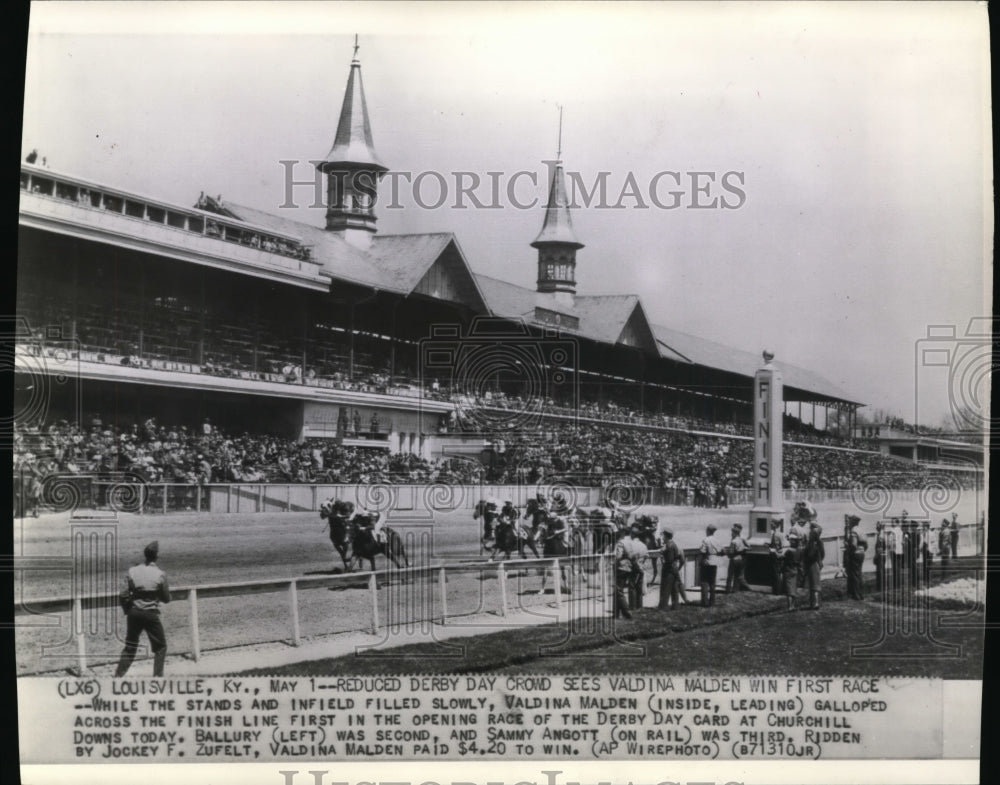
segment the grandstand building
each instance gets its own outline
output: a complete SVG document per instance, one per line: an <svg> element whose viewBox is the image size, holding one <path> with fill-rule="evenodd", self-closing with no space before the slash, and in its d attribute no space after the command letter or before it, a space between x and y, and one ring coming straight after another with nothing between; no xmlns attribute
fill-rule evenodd
<svg viewBox="0 0 1000 785"><path fill-rule="evenodd" d="M191 207L29 163L22 164L17 299L16 412L71 419L93 411L122 425L150 418L196 426L206 418L230 431L270 432L288 438L323 437L351 446L436 457L451 451L475 452L487 446L483 436L507 411L539 405L538 417L595 416L608 405L737 427L750 422L750 394L759 358L649 321L639 296L577 293L576 266L587 262L570 217L561 162L553 169L544 221L537 238L525 238L525 264L534 248L538 281L534 290L475 273L455 234L379 234L373 188L388 169L376 153L358 59L354 56L332 149L317 166L328 184L325 224L317 227L202 193ZM860 402L810 370L782 364L787 415L803 421L802 406L827 410L821 421L850 436ZM463 430L459 426L470 408L497 415Z"/></svg>

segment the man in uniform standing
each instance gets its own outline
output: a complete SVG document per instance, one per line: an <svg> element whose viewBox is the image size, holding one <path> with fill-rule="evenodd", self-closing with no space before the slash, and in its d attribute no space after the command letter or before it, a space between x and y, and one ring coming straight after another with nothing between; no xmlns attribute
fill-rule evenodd
<svg viewBox="0 0 1000 785"><path fill-rule="evenodd" d="M706 529L706 536L703 540L700 547L700 571L701 603L703 607L708 607L714 604L718 564L722 548L715 537L716 526L709 524Z"/></svg>
<svg viewBox="0 0 1000 785"><path fill-rule="evenodd" d="M154 656L153 677L162 677L167 647L165 635L160 617L159 603L170 603L170 594L166 574L157 566L158 542L154 540L144 548L145 563L130 567L125 577L119 600L127 618L126 642L115 673L116 678L124 676L133 662L141 633L145 630Z"/></svg>
<svg viewBox="0 0 1000 785"><path fill-rule="evenodd" d="M863 600L863 591L862 572L865 553L865 544L856 531L861 519L857 515L844 516L848 531L845 544L844 565L846 572L848 597L855 600Z"/></svg>
<svg viewBox="0 0 1000 785"><path fill-rule="evenodd" d="M749 548L747 541L742 536L742 525L737 523L732 526L731 541L728 547L729 562L726 583L726 594L736 591L752 590L744 577L745 565L745 555Z"/></svg>
<svg viewBox="0 0 1000 785"><path fill-rule="evenodd" d="M957 554L959 538L959 528L957 520L957 513L952 513L952 517L950 529L950 540L951 558L955 559L959 558Z"/></svg>
<svg viewBox="0 0 1000 785"><path fill-rule="evenodd" d="M783 547L782 528L784 522L780 519L776 519L772 518L770 523L771 527L771 537L768 548L770 556L773 578L772 593L778 595L782 593Z"/></svg>
<svg viewBox="0 0 1000 785"><path fill-rule="evenodd" d="M881 593L886 588L885 577L885 564L887 549L887 541L886 534L884 530L884 522L880 520L876 524L876 535L874 551L874 561L876 576L876 590Z"/></svg>
<svg viewBox="0 0 1000 785"><path fill-rule="evenodd" d="M803 550L803 564L806 576L806 582L810 597L809 609L816 610L820 609L820 578L825 556L825 549L821 538L822 530L818 522L814 521L810 525L810 529L806 544Z"/></svg>
<svg viewBox="0 0 1000 785"><path fill-rule="evenodd" d="M941 526L938 537L938 549L941 559L941 565L942 573L946 573L947 571L950 554L950 535L948 519L942 519Z"/></svg>
<svg viewBox="0 0 1000 785"><path fill-rule="evenodd" d="M615 613L616 618L620 615L631 619L630 598L635 599L636 592L635 587L638 579L640 588L643 580L645 562L648 557L648 551L645 545L639 540L640 528L634 524L627 534L620 539L615 549L616 580ZM638 608L641 604L641 593L637 602L631 605Z"/></svg>
<svg viewBox="0 0 1000 785"><path fill-rule="evenodd" d="M659 603L659 609L663 611L677 609L680 595L683 589L682 572L685 562L684 553L673 540L673 531L665 528L662 532L663 547L662 552L663 564Z"/></svg>

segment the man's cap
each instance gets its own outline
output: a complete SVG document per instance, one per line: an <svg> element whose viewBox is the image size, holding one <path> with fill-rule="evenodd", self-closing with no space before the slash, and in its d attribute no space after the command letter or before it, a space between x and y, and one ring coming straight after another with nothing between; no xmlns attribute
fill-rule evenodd
<svg viewBox="0 0 1000 785"><path fill-rule="evenodd" d="M707 531L709 534L714 533L717 529L717 527L713 524L709 524L707 527Z"/></svg>
<svg viewBox="0 0 1000 785"><path fill-rule="evenodd" d="M672 538L673 534L672 530L668 529L663 529L662 533L665 538Z"/></svg>
<svg viewBox="0 0 1000 785"><path fill-rule="evenodd" d="M857 515L852 515L847 517L848 525L853 526L860 524L860 519Z"/></svg>
<svg viewBox="0 0 1000 785"><path fill-rule="evenodd" d="M159 546L158 541L154 540L146 545L144 549L144 555L149 558L154 558L158 553Z"/></svg>
<svg viewBox="0 0 1000 785"><path fill-rule="evenodd" d="M783 524L783 519L776 518L772 518L770 522L770 523L772 527L779 526Z"/></svg>
<svg viewBox="0 0 1000 785"><path fill-rule="evenodd" d="M949 522L947 518L943 518L945 519L942 519L942 527L947 527L949 524Z"/></svg>
<svg viewBox="0 0 1000 785"><path fill-rule="evenodd" d="M742 530L742 525L739 523L737 523L733 525L732 530L736 532L741 532Z"/></svg>

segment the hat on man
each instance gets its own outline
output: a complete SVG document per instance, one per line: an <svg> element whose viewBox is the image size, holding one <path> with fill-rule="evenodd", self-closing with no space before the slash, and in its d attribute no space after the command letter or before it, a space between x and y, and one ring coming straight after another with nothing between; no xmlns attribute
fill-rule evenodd
<svg viewBox="0 0 1000 785"><path fill-rule="evenodd" d="M732 528L732 531L737 532L737 533L742 531L742 525L739 523L735 523Z"/></svg>
<svg viewBox="0 0 1000 785"><path fill-rule="evenodd" d="M709 524L707 527L707 533L710 534L714 533L717 529L717 527L713 524Z"/></svg>
<svg viewBox="0 0 1000 785"><path fill-rule="evenodd" d="M154 540L145 546L144 551L144 556L149 560L154 560L158 554L158 547L159 549L158 541Z"/></svg>
<svg viewBox="0 0 1000 785"><path fill-rule="evenodd" d="M943 519L941 523L942 528L946 527L950 524L947 518Z"/></svg>
<svg viewBox="0 0 1000 785"><path fill-rule="evenodd" d="M848 524L852 527L857 525L860 523L860 519L857 515L852 515L847 517Z"/></svg>
<svg viewBox="0 0 1000 785"><path fill-rule="evenodd" d="M772 528L779 527L783 525L783 519L776 518L772 518L770 522Z"/></svg>
<svg viewBox="0 0 1000 785"><path fill-rule="evenodd" d="M667 539L671 539L673 537L673 533L672 530L668 529L664 529L662 532L663 537Z"/></svg>

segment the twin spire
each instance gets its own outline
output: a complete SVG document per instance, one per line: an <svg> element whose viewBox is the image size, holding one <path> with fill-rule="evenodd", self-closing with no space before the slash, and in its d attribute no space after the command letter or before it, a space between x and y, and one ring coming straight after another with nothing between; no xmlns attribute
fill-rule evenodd
<svg viewBox="0 0 1000 785"><path fill-rule="evenodd" d="M378 182L388 170L375 152L358 56L358 40L356 35L353 57L334 142L325 159L316 165L327 177L327 202L326 229L338 233L351 244L367 249L375 232L377 219L374 213Z"/></svg>
<svg viewBox="0 0 1000 785"><path fill-rule="evenodd" d="M327 199L326 229L337 233L356 246L367 249L377 229L374 211L378 182L388 170L375 151L358 56L359 38L355 36L354 52L334 142L329 152L316 167L327 176ZM538 252L538 293L554 293L561 304L571 306L576 287L575 274L575 252L584 246L576 238L572 228L561 156L562 110L560 106L558 145L541 232L531 244Z"/></svg>

